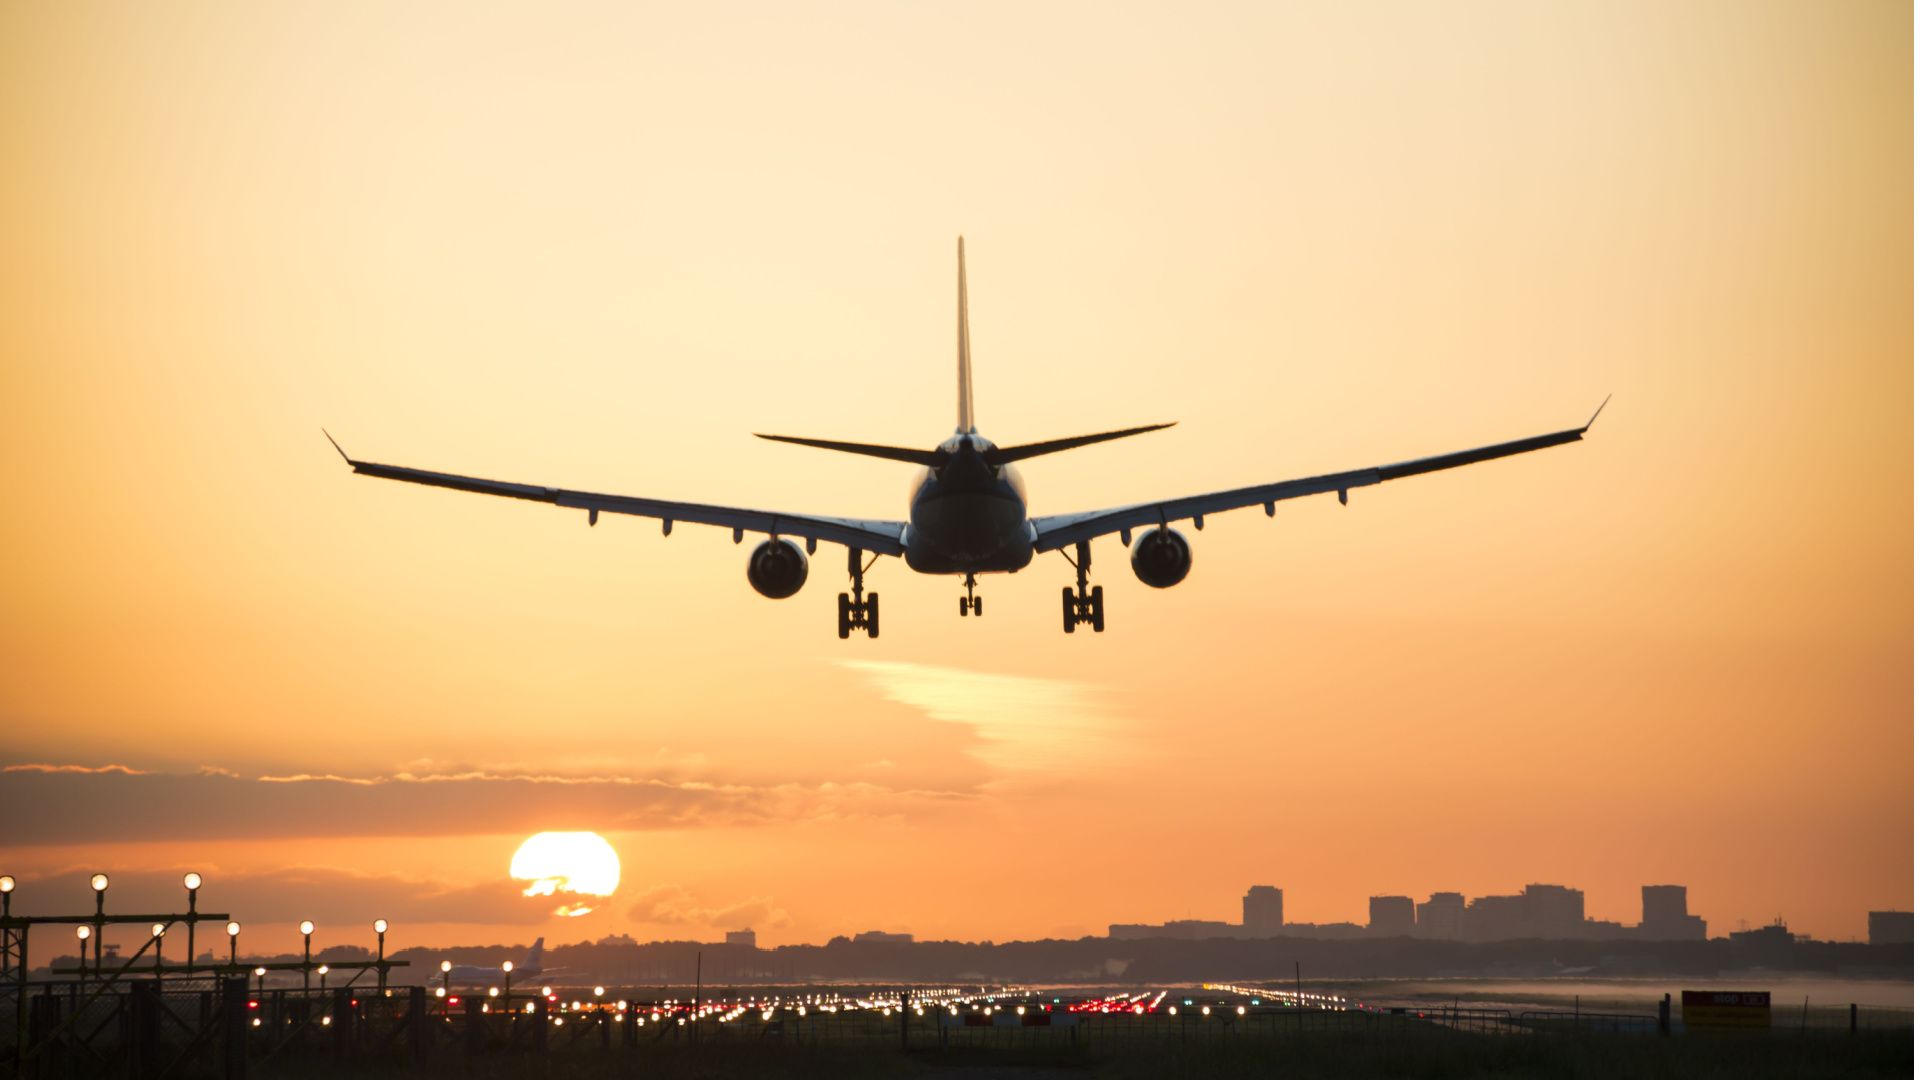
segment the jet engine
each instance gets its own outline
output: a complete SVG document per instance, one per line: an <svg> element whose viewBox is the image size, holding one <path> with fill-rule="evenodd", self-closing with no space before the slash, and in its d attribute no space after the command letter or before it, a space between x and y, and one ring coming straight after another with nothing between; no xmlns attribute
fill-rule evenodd
<svg viewBox="0 0 1920 1080"><path fill-rule="evenodd" d="M749 581L753 588L764 596L774 599L783 599L798 593L808 577L808 559L799 545L790 540L774 538L757 545L751 553L747 572Z"/></svg>
<svg viewBox="0 0 1920 1080"><path fill-rule="evenodd" d="M1191 549L1185 537L1178 531L1163 526L1143 533L1134 543L1130 560L1133 571L1140 581L1153 588L1167 588L1179 583L1188 575L1192 565Z"/></svg>

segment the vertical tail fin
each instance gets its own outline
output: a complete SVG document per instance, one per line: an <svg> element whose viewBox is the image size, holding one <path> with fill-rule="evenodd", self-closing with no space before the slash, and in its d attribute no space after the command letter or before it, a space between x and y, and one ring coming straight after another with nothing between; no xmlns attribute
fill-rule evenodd
<svg viewBox="0 0 1920 1080"><path fill-rule="evenodd" d="M964 237L960 237L958 243L958 326L957 330L958 398L957 431L964 433L975 432L970 347L970 339Z"/></svg>

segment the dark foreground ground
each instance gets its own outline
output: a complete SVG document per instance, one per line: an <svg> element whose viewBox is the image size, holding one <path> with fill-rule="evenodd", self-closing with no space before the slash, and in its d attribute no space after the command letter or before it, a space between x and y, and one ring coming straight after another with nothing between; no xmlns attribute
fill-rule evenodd
<svg viewBox="0 0 1920 1080"><path fill-rule="evenodd" d="M355 1075L442 1076L475 1080L533 1077L596 1079L640 1075L667 1080L769 1077L961 1080L1066 1080L1085 1077L1330 1078L1379 1077L1449 1080L1453 1078L1681 1078L1706 1080L1780 1077L1811 1078L1912 1077L1915 1069L1911 1031L1703 1036L1507 1036L1438 1031L1430 1033L1401 1032L1388 1039L1359 1033L1330 1033L1277 1041L1195 1046L968 1048L907 1052L869 1047L732 1044L660 1046L641 1059L621 1054L447 1056L425 1070L365 1063ZM257 1071L257 1075L297 1078L339 1075L332 1063L308 1060Z"/></svg>

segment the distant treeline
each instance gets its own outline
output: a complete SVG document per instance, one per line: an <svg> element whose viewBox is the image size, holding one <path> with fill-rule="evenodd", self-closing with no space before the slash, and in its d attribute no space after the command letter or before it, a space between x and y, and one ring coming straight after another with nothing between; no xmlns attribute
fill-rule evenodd
<svg viewBox="0 0 1920 1080"><path fill-rule="evenodd" d="M858 942L839 937L825 944L758 949L692 941L563 945L548 949L546 963L555 980L582 977L628 985L692 983L697 959L706 983L801 982L816 980L939 983L1061 983L1118 981L1158 983L1291 979L1297 962L1306 979L1359 978L1722 975L1757 969L1851 976L1913 978L1912 946L1795 941L1754 944L1725 939L1666 942L1520 940L1474 943L1395 938L1332 941L1298 938L1183 940L1090 938L999 943L929 942ZM409 950L394 955L414 961L410 979L430 976L443 958L459 964L490 965L524 956L526 945Z"/></svg>

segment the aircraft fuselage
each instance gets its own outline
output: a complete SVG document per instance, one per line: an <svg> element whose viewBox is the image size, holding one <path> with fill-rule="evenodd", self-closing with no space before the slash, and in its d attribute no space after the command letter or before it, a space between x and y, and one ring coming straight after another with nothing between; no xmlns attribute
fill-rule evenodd
<svg viewBox="0 0 1920 1080"><path fill-rule="evenodd" d="M910 522L905 534L905 562L916 572L934 574L1018 571L1033 559L1033 540L1024 482L1013 464L991 465L982 455L995 444L974 433L958 433L940 446L947 459L940 465L927 468L918 479L910 501Z"/></svg>

